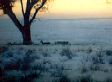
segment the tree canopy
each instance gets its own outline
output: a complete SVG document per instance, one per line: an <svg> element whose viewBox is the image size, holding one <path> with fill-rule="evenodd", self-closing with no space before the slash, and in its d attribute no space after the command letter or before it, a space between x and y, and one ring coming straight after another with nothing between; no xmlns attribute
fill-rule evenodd
<svg viewBox="0 0 112 82"><path fill-rule="evenodd" d="M12 9L14 7L15 3L15 2L19 1L21 5L21 11L23 15L24 19L26 14L30 16L31 16L31 10L34 10L34 12L31 19L29 19L31 24L32 21L33 23L33 19L37 16L36 15L39 11L40 9L44 10L47 9L48 5L46 4L52 0L0 0L0 8L3 12L3 14L9 14L9 12L13 12L14 15L14 13ZM26 3L23 2L26 1ZM26 4L26 9L25 7Z"/></svg>

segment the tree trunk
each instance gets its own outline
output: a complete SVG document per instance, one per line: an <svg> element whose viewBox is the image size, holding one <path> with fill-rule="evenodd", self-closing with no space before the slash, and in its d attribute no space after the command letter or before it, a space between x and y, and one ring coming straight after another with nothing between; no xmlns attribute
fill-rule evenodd
<svg viewBox="0 0 112 82"><path fill-rule="evenodd" d="M31 45L32 43L31 37L30 26L23 26L22 32L23 40L23 44L26 45Z"/></svg>

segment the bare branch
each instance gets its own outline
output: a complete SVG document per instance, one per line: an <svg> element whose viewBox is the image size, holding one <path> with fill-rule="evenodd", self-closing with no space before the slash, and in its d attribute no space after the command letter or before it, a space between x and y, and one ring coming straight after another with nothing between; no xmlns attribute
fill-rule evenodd
<svg viewBox="0 0 112 82"><path fill-rule="evenodd" d="M22 0L20 0L21 6L23 16L24 18L24 8Z"/></svg>
<svg viewBox="0 0 112 82"><path fill-rule="evenodd" d="M42 0L41 5L37 8L36 9L34 14L30 21L30 25L32 23L36 16L39 10L44 6L47 1L48 0Z"/></svg>
<svg viewBox="0 0 112 82"><path fill-rule="evenodd" d="M30 0L27 0L26 6L26 10L25 13L29 10Z"/></svg>
<svg viewBox="0 0 112 82"><path fill-rule="evenodd" d="M39 0L30 0L32 1L28 0L27 1L26 12L30 12L33 7Z"/></svg>
<svg viewBox="0 0 112 82"><path fill-rule="evenodd" d="M17 0L0 0L0 7L3 11L3 13L8 15L10 18L20 31L21 31L22 27L21 23L20 22L14 13L12 7L14 6L14 2Z"/></svg>
<svg viewBox="0 0 112 82"><path fill-rule="evenodd" d="M7 14L11 19L20 31L22 31L22 25L21 24L14 13L11 11L7 11Z"/></svg>

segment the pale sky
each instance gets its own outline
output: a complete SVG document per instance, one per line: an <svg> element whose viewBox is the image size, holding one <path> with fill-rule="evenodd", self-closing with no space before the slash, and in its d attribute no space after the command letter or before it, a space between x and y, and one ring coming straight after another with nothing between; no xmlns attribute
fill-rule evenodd
<svg viewBox="0 0 112 82"><path fill-rule="evenodd" d="M49 9L47 13L43 13L42 16L44 15L44 17L53 18L86 18L91 17L89 18L95 17L99 18L106 17L112 17L112 4L111 4L107 4L106 1L107 0L55 0L49 4L49 6L50 4ZM19 8L17 9L18 8L14 9L17 11L15 12L19 11ZM16 5L16 7L19 7L19 6L20 5ZM110 1L110 3L112 2L112 0L108 0Z"/></svg>
<svg viewBox="0 0 112 82"><path fill-rule="evenodd" d="M106 0L55 0L57 1L53 1L55 2L53 3L51 8L49 8L50 14L55 15L66 17L66 16L71 17L108 17L112 16L112 4L106 4Z"/></svg>

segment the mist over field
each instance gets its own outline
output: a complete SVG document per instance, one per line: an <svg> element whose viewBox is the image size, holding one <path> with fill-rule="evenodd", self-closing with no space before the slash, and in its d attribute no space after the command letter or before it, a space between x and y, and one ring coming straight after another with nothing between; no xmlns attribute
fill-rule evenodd
<svg viewBox="0 0 112 82"><path fill-rule="evenodd" d="M52 42L59 41L68 41L73 44L89 44L87 43L92 44L96 43L97 44L101 43L106 44L111 44L112 42L112 36L111 38L112 32L112 19L36 19L33 24L31 28L32 38L33 42L35 43L39 43L40 41L40 40ZM0 20L0 44L6 44L11 42L11 43L15 42L20 43L22 42L22 37L20 33L16 28L12 22L13 21L11 21L7 19L4 19Z"/></svg>

